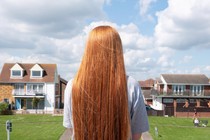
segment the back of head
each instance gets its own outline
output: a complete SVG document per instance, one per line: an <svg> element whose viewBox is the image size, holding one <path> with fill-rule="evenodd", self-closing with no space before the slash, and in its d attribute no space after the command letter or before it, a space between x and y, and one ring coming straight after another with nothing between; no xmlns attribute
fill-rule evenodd
<svg viewBox="0 0 210 140"><path fill-rule="evenodd" d="M123 55L122 45L120 37L116 30L109 26L99 26L94 29L90 32L89 37L87 41L86 48L81 65L73 83L72 95L73 111L73 118L75 138L77 140L82 140L86 139L91 140L127 140L130 135L130 129L128 108L127 87L126 76Z"/></svg>

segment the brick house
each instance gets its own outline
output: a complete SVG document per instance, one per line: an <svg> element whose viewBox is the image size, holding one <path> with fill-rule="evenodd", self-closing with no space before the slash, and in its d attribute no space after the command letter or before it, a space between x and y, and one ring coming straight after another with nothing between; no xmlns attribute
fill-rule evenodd
<svg viewBox="0 0 210 140"><path fill-rule="evenodd" d="M24 108L29 111L33 111L35 109L32 105L32 99L35 97L40 99L39 103L38 104L38 109L50 113L52 113L55 108L60 108L62 103L63 103L62 96L63 91L65 88L66 82L60 82L65 80L61 78L60 77L57 72L57 68L56 64L41 64L35 63L37 64L15 63L5 63L3 66L0 77L0 102L3 101L10 102L8 103L13 104L13 106L16 110L20 110Z"/></svg>
<svg viewBox="0 0 210 140"><path fill-rule="evenodd" d="M143 95L144 96L145 104L148 105L152 104L152 99L151 92L154 86L155 80L151 79L148 79L144 81L139 81L139 85L140 84Z"/></svg>
<svg viewBox="0 0 210 140"><path fill-rule="evenodd" d="M155 91L151 94L153 94L153 102L151 106L153 108L157 110L161 110L163 111L163 115L175 116L180 117L190 117L194 115L195 109L197 112L199 117L210 117L210 89L209 78L203 74L161 74L160 78L157 79L154 86Z"/></svg>

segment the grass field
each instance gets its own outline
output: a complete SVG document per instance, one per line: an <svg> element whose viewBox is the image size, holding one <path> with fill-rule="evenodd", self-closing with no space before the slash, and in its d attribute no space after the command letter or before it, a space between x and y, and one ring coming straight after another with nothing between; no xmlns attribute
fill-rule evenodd
<svg viewBox="0 0 210 140"><path fill-rule="evenodd" d="M150 133L154 139L155 140L210 140L210 128L209 123L207 127L194 127L192 118L183 118L165 117L149 117L150 129ZM155 133L155 127L157 127L159 136L156 136ZM210 121L209 117L204 119L209 121L207 122L210 122Z"/></svg>
<svg viewBox="0 0 210 140"><path fill-rule="evenodd" d="M58 140L64 131L64 127L62 125L62 117L60 116L44 115L0 115L0 140L6 140L7 138L6 128L5 124L6 120L10 120L12 123L12 131L10 136L11 140Z"/></svg>
<svg viewBox="0 0 210 140"><path fill-rule="evenodd" d="M11 140L58 140L64 131L64 127L62 125L62 118L61 116L41 115L0 115L0 140L5 140L7 139L6 134L5 124L6 120L11 120L11 121L13 125L11 135ZM192 118L188 118L160 117L149 117L150 129L150 133L154 139L155 140L209 140L210 138L210 126L204 127L194 127ZM155 135L155 127L159 128L158 129L158 136ZM210 123L210 119L206 119L209 121Z"/></svg>

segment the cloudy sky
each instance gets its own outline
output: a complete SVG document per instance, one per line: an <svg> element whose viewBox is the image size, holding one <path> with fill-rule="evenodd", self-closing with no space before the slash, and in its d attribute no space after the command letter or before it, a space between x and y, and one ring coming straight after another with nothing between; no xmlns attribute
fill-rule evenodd
<svg viewBox="0 0 210 140"><path fill-rule="evenodd" d="M127 74L132 76L138 80L142 80L159 77L163 73L200 73L205 74L210 78L210 7L210 0L115 0L47 0L0 0L0 70L4 63L56 63L58 67L58 72L64 79L68 80L73 77L78 69L84 51L85 41L90 30L96 26L101 25L110 25L116 28L120 34L123 43L124 51L124 56Z"/></svg>

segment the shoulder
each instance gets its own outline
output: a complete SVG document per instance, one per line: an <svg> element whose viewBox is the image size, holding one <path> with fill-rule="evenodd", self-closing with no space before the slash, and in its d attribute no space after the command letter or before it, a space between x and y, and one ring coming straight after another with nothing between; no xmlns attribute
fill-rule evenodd
<svg viewBox="0 0 210 140"><path fill-rule="evenodd" d="M65 90L65 94L69 94L70 93L72 89L73 79L72 79L70 80L69 80L66 86Z"/></svg>
<svg viewBox="0 0 210 140"><path fill-rule="evenodd" d="M127 83L128 87L130 87L139 88L140 86L139 82L131 76L127 76Z"/></svg>
<svg viewBox="0 0 210 140"><path fill-rule="evenodd" d="M73 81L73 79L72 79L68 81L66 88L68 88L72 87Z"/></svg>
<svg viewBox="0 0 210 140"><path fill-rule="evenodd" d="M139 101L139 97L140 99L142 95L141 90L141 88L139 82L132 77L131 76L127 76L127 86L128 90L127 88L128 92L128 97L131 103L132 102Z"/></svg>

